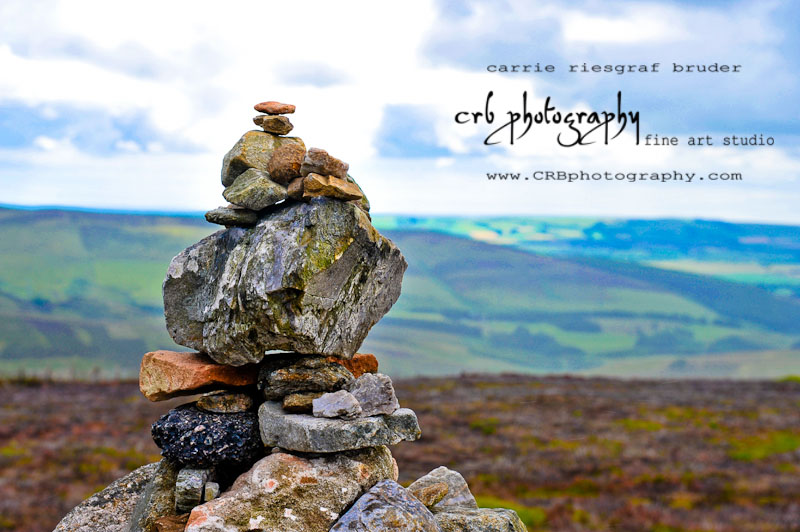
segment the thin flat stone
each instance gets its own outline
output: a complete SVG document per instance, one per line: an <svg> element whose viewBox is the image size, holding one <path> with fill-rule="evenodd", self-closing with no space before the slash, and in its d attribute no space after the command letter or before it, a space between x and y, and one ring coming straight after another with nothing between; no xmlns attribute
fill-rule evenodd
<svg viewBox="0 0 800 532"><path fill-rule="evenodd" d="M342 365L336 363L328 362L324 357L316 356L303 356L299 357L290 355L286 357L276 356L269 359L263 364L259 375L258 388L262 390L265 400L279 400L289 394L311 392L330 392L342 389L354 380L352 374Z"/></svg>
<svg viewBox="0 0 800 532"><path fill-rule="evenodd" d="M259 409L259 423L262 441L266 447L279 447L292 451L329 453L385 445L393 445L402 441L412 441L418 439L421 433L416 416L412 410L402 408L387 416L377 416L352 420L319 418L302 414L286 414L278 402L267 401Z"/></svg>
<svg viewBox="0 0 800 532"><path fill-rule="evenodd" d="M245 412L252 409L254 405L252 397L247 394L221 391L205 394L197 400L196 405L199 409L206 412L226 414L233 413Z"/></svg>
<svg viewBox="0 0 800 532"><path fill-rule="evenodd" d="M267 101L256 104L254 108L256 111L272 115L291 114L295 112L296 106L292 104L288 104L275 101Z"/></svg>
<svg viewBox="0 0 800 532"><path fill-rule="evenodd" d="M205 213L205 218L208 222L229 227L250 227L254 225L258 222L258 214L252 210L246 209L237 209L225 207L219 207Z"/></svg>
<svg viewBox="0 0 800 532"><path fill-rule="evenodd" d="M352 373L356 379L365 373L377 373L378 369L378 361L374 354L366 353L356 353L352 359L344 359L331 356L326 358L330 362L334 362L342 365Z"/></svg>
<svg viewBox="0 0 800 532"><path fill-rule="evenodd" d="M144 354L140 368L139 379L140 392L151 401L161 401L183 395L190 395L221 388L235 388L256 384L258 375L258 367L253 365L235 367L219 364L199 353L181 352L161 350Z"/></svg>

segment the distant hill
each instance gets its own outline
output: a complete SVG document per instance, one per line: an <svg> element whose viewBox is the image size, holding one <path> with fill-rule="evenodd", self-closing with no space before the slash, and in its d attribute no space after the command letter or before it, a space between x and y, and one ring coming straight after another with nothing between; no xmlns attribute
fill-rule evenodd
<svg viewBox="0 0 800 532"><path fill-rule="evenodd" d="M407 219L376 217L375 224L399 245L409 263L400 300L370 334L362 349L379 355L383 369L393 375L450 374L466 371L570 372L657 375L771 376L800 371L800 300L791 287L800 240L798 227L727 225L718 241L713 240L713 222L618 221L604 222L559 219L548 222L562 236L552 236L535 251L530 228L535 221L517 220L523 242L494 241L486 232L475 234L471 227L502 227L501 234L515 234L505 220ZM115 371L134 373L143 352L159 348L178 348L166 334L163 319L160 288L169 260L184 248L217 229L198 217L93 213L73 211L0 209L0 372L33 371ZM769 268L781 273L781 285L691 273L673 263L682 261L701 266ZM619 240L620 227L629 227L628 245L616 254L610 242ZM604 233L604 246L594 245L585 231ZM661 265L654 257L669 247L671 258Z"/></svg>
<svg viewBox="0 0 800 532"><path fill-rule="evenodd" d="M796 226L734 223L706 220L657 219L651 220L534 217L482 218L382 216L375 221L383 229L433 231L555 256L586 256L646 264L660 268L701 274L761 287L778 294L800 297L800 229Z"/></svg>

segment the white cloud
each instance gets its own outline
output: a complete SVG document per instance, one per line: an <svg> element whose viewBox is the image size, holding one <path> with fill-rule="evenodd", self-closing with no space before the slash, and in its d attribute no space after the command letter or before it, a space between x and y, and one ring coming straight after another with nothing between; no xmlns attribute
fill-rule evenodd
<svg viewBox="0 0 800 532"><path fill-rule="evenodd" d="M574 42L597 44L614 43L670 42L685 39L686 33L682 27L682 19L673 12L660 7L643 5L644 6L631 6L617 16L599 16L571 10L565 11L561 17L563 28L563 38L567 43Z"/></svg>
<svg viewBox="0 0 800 532"><path fill-rule="evenodd" d="M92 109L118 118L141 113L160 138L116 141L118 154L93 156L77 149L72 138L43 132L29 148L0 150L0 185L4 190L3 203L58 204L122 208L203 210L223 204L218 174L222 156L245 130L252 129L253 103L269 98L296 103L295 132L310 146L320 146L350 162L352 172L366 190L377 212L464 214L597 214L627 216L696 216L800 222L800 215L780 206L797 197L798 154L793 145L761 149L631 148L630 136L605 146L571 149L554 147L552 131L536 128L511 149L482 147L487 126L458 126L452 119L457 111L481 109L487 90L495 90L498 111L515 106L526 89L537 106L544 96L539 76L511 77L434 64L426 56L426 42L439 31L435 7L430 0L415 0L399 6L376 2L239 2L229 5L188 2L143 1L132 4L55 0L48 2L7 1L0 8L0 104L22 104L38 109L44 117L57 118L62 107ZM692 41L708 24L740 29L742 42L767 46L780 38L763 21L770 4L740 8L733 13L649 3L605 10L564 9L547 1L535 10L520 0L504 12L482 5L458 27L479 45L511 17L524 22L541 19L557 21L566 50L579 55L597 45L621 46L642 43L653 46ZM696 173L729 168L746 174L743 184L720 185L518 184L487 183L486 171L526 171L538 168L600 170L685 167ZM438 143L456 155L425 160L387 159L375 151L374 142L386 105L425 106ZM165 139L200 148L200 153L172 153ZM502 37L522 46L531 36L511 33ZM712 38L711 52L720 47ZM311 80L297 80L298 72ZM318 64L320 80L313 79ZM590 107L578 102L573 109Z"/></svg>

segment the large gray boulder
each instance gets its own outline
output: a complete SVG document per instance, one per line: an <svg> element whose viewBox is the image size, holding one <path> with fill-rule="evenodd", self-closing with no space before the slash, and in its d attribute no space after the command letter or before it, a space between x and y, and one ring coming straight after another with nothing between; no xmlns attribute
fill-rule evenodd
<svg viewBox="0 0 800 532"><path fill-rule="evenodd" d="M298 452L329 453L382 445L393 445L403 441L412 441L418 439L421 433L416 416L412 410L404 408L399 409L390 415L355 419L351 420L314 417L306 414L288 414L283 411L281 403L267 401L259 409L259 424L262 442L268 447L277 447Z"/></svg>
<svg viewBox="0 0 800 532"><path fill-rule="evenodd" d="M111 484L106 488L85 500L66 515L57 525L53 532L126 532L139 500L159 468L159 463L152 463L139 468Z"/></svg>
<svg viewBox="0 0 800 532"><path fill-rule="evenodd" d="M172 260L163 287L165 312L168 331L177 343L204 352L219 363L234 365L259 362L269 350L283 350L306 354L335 355L344 358L352 357L373 325L388 311L400 295L402 277L407 265L399 249L372 226L366 214L355 205L327 198L315 198L309 203L280 204L252 229L231 228L215 233L185 250Z"/></svg>
<svg viewBox="0 0 800 532"><path fill-rule="evenodd" d="M273 532L327 532L342 512L374 484L393 475L392 457L387 447L377 447L354 452L314 458L302 457L286 453L274 453L256 463L251 470L239 477L231 488L215 499L193 509L185 532L238 532L250 531Z"/></svg>

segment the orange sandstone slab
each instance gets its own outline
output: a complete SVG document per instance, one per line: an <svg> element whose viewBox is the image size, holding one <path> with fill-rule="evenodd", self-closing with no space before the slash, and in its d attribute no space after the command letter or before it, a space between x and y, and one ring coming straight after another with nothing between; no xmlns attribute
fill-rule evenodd
<svg viewBox="0 0 800 532"><path fill-rule="evenodd" d="M141 364L139 380L141 393L150 401L160 401L183 395L189 395L203 392L215 388L224 388L248 386L257 383L258 367L252 364L236 367L218 364L206 356L199 353L177 352L160 350L145 354Z"/></svg>
<svg viewBox="0 0 800 532"><path fill-rule="evenodd" d="M322 196L345 200L357 200L364 197L357 185L331 175L322 175L311 173L303 179L303 198L308 199L314 197Z"/></svg>
<svg viewBox="0 0 800 532"><path fill-rule="evenodd" d="M330 362L339 363L351 372L356 379L365 373L377 373L378 369L378 363L377 359L373 354L363 353L356 353L352 359L343 359L331 356L326 358Z"/></svg>

